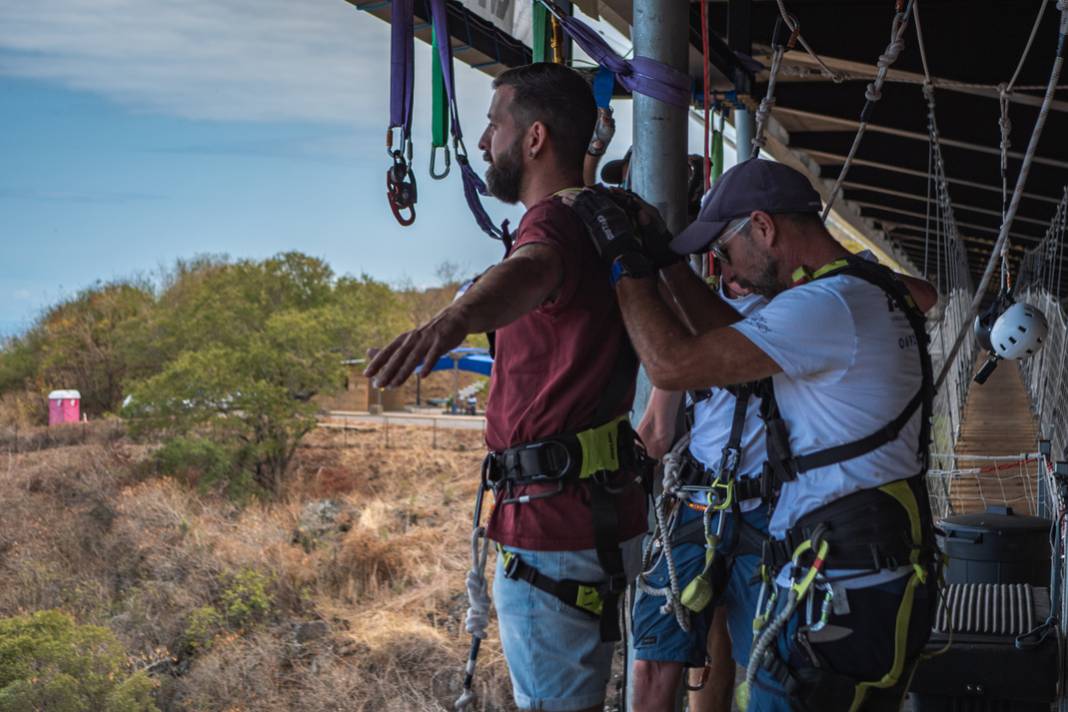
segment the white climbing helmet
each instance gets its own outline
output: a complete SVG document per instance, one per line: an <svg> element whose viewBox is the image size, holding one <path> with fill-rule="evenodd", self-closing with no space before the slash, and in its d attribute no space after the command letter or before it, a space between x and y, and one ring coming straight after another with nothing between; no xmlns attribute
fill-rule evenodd
<svg viewBox="0 0 1068 712"><path fill-rule="evenodd" d="M1009 307L996 321L992 327L990 336L994 353L1003 359L1023 359L1037 352L1042 346L1048 331L1048 323L1043 313L1032 305L1019 302Z"/></svg>

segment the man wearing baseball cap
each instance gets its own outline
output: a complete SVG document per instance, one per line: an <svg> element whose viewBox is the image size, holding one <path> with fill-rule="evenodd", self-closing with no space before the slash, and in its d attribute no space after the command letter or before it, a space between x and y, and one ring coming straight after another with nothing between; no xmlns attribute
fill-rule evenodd
<svg viewBox="0 0 1068 712"><path fill-rule="evenodd" d="M654 385L671 391L748 384L761 395L768 457L760 477L730 483L735 502L760 496L771 509L769 532L762 555L762 578L746 682L750 710L795 710L897 709L918 656L928 638L937 577L931 519L925 483L933 386L923 317L905 285L889 270L853 257L825 229L819 215L821 199L804 175L782 164L754 158L728 170L708 194L697 220L666 245L650 230L631 225L605 196L587 192L578 197L587 211L602 211L604 231L592 235L602 257L608 262L630 337ZM731 266L738 284L770 299L761 311L742 319L682 264L672 262L671 256L707 252ZM700 305L701 324L679 318L658 290L658 270L676 304Z"/></svg>

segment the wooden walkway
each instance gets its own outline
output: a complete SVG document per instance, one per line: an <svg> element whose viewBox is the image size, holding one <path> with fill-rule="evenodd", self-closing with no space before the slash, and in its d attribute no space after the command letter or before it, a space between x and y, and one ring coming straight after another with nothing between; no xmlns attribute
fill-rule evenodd
<svg viewBox="0 0 1068 712"><path fill-rule="evenodd" d="M1010 456L1037 451L1038 428L1018 366L1013 362L1002 362L984 385L972 383L962 415L962 427L955 451L958 457L957 468L961 470L980 470L953 475L949 480L949 500L953 513L983 512L988 505L1009 505L1018 513L1035 514L1037 493L1036 462L973 460L986 456Z"/></svg>

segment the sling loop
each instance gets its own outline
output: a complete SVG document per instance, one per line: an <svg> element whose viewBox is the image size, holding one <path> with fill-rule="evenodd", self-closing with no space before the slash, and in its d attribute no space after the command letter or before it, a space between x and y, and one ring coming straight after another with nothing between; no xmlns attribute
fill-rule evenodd
<svg viewBox="0 0 1068 712"><path fill-rule="evenodd" d="M391 63L390 118L386 139L387 152L393 161L386 173L387 198L392 212L400 225L409 226L414 222L417 193L414 175L411 169L412 148L411 135L414 79L414 0L398 0L392 4L391 17Z"/></svg>
<svg viewBox="0 0 1068 712"><path fill-rule="evenodd" d="M547 51L548 17L548 12L545 6L541 5L538 0L533 0L532 15L532 62L537 63L548 61Z"/></svg>
<svg viewBox="0 0 1068 712"><path fill-rule="evenodd" d="M691 81L686 73L651 58L639 56L626 60L614 51L598 33L581 20L565 13L551 0L538 0L560 24L562 28L595 63L612 71L621 85L629 91L640 93L674 106L688 108L691 100Z"/></svg>
<svg viewBox="0 0 1068 712"><path fill-rule="evenodd" d="M447 97L443 76L438 35L436 31L432 31L432 76L431 80L432 88L432 143L429 172L432 179L437 180L443 179L449 174L451 166L450 152L447 143L449 128L449 121ZM436 158L439 150L444 152L444 169L440 172L436 171Z"/></svg>
<svg viewBox="0 0 1068 712"><path fill-rule="evenodd" d="M387 193L395 216L402 225L409 225L414 221L415 181L411 166L411 139L412 93L414 82L414 0L395 0L391 7L391 117L386 146L394 162L387 177ZM441 128L450 133L453 145L452 152L460 168L465 199L479 227L491 237L504 242L507 251L511 245L507 220L497 227L482 206L480 196L489 195L485 184L469 164L460 126L454 78L452 49L445 0L427 0L437 51L437 55L448 111L443 111L435 123L435 149L444 147L444 139L436 133ZM401 147L394 151L394 129L399 129L402 141ZM432 152L431 175L436 178L444 175L437 173Z"/></svg>

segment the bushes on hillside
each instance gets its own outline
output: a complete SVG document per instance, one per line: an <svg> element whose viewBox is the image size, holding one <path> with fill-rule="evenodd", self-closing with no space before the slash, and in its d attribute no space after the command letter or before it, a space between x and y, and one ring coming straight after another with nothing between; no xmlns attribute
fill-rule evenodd
<svg viewBox="0 0 1068 712"><path fill-rule="evenodd" d="M70 616L58 611L40 611L31 615L0 619L0 712L25 712L29 710L48 710L52 712L158 712L150 696L156 684L142 672L129 672L125 650L107 628L76 624Z"/></svg>

